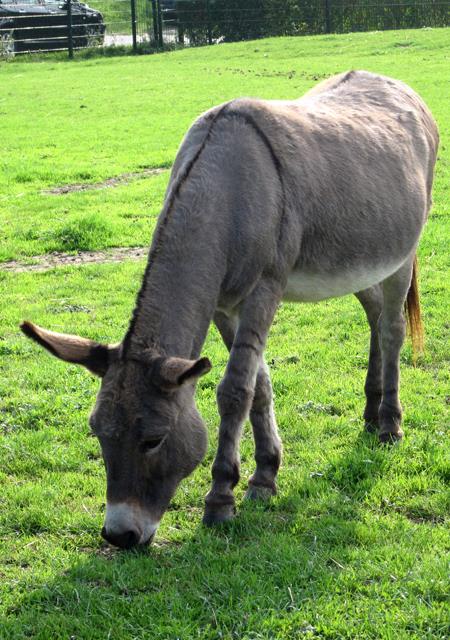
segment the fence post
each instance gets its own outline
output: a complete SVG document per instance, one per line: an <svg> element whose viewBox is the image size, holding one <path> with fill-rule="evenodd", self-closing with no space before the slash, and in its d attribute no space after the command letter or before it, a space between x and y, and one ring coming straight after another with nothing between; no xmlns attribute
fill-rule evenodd
<svg viewBox="0 0 450 640"><path fill-rule="evenodd" d="M325 30L327 34L331 33L331 10L330 12L331 6L331 0L325 0Z"/></svg>
<svg viewBox="0 0 450 640"><path fill-rule="evenodd" d="M163 36L163 25L162 18L161 5L160 0L157 0L157 4L158 24L158 45L160 49L163 49L164 45Z"/></svg>
<svg viewBox="0 0 450 640"><path fill-rule="evenodd" d="M132 41L133 53L137 53L137 41L136 18L136 0L130 0L131 4L131 19L132 37Z"/></svg>
<svg viewBox="0 0 450 640"><path fill-rule="evenodd" d="M67 18L68 40L68 55L69 59L73 59L73 39L72 16L72 0L67 0L66 6L67 8Z"/></svg>
<svg viewBox="0 0 450 640"><path fill-rule="evenodd" d="M212 43L211 19L210 16L210 0L206 0L207 23L207 32L208 44L211 45Z"/></svg>
<svg viewBox="0 0 450 640"><path fill-rule="evenodd" d="M153 29L154 39L156 46L158 46L159 39L158 36L158 16L156 0L151 0L152 12Z"/></svg>

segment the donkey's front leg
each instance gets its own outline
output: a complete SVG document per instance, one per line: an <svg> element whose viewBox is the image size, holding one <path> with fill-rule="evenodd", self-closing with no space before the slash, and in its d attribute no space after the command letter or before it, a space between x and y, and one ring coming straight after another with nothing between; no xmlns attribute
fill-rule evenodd
<svg viewBox="0 0 450 640"><path fill-rule="evenodd" d="M239 442L242 426L249 413L253 400L256 378L264 349L269 329L282 294L282 286L272 281L262 281L240 307L238 328L231 349L225 375L218 388L217 396L220 417L219 440L217 453L212 469L212 487L206 498L206 502L204 524L213 524L231 519L235 513L233 489L239 479Z"/></svg>
<svg viewBox="0 0 450 640"><path fill-rule="evenodd" d="M273 394L269 371L266 361L262 360L258 371L253 401L250 413L250 419L254 435L256 468L255 472L250 479L246 497L252 499L266 499L276 494L276 477L281 461L282 445L278 433L273 404Z"/></svg>
<svg viewBox="0 0 450 640"><path fill-rule="evenodd" d="M265 499L276 494L276 476L280 465L282 445L278 433L273 404L273 395L269 369L263 357L258 368L252 405L250 411L250 420L254 434L256 469L249 481L249 487L246 494L246 498L255 499ZM227 316L221 312L216 312L214 321L220 332L227 348L231 350L237 329L237 318Z"/></svg>

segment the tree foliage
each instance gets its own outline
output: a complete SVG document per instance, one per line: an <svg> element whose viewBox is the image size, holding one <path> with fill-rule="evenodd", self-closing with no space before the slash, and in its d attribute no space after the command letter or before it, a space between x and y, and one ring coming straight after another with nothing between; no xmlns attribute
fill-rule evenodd
<svg viewBox="0 0 450 640"><path fill-rule="evenodd" d="M208 42L245 40L271 36L313 34L332 32L344 32L432 26L449 26L449 6L439 0L376 0L176 0L176 11L178 27L181 33L189 37L191 44L199 44Z"/></svg>

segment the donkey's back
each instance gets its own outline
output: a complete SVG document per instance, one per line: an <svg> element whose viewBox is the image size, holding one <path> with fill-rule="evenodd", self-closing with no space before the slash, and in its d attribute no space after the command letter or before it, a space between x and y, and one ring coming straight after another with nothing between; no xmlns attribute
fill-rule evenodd
<svg viewBox="0 0 450 640"><path fill-rule="evenodd" d="M367 134L367 142L374 146L369 147L368 152L389 152L390 147L403 147L403 153L410 151L414 162L413 172L420 168L426 176L426 184L428 195L431 191L434 167L439 139L438 129L431 112L420 96L404 83L398 80L364 71L352 71L332 77L319 84L304 95L297 103L305 108L311 116L321 110L334 120L342 135L351 130L356 136L350 143L358 149L358 138L365 136L365 131L370 130ZM348 130L349 120L353 123L353 127Z"/></svg>
<svg viewBox="0 0 450 640"><path fill-rule="evenodd" d="M239 99L210 110L195 123L181 147L172 176L175 186L188 165L198 200L200 187L207 185L208 200L231 205L214 209L214 222L220 232L221 251L228 255L228 272L224 282L235 281L237 271L243 288L259 276L260 267L275 270L285 281L284 298L302 301L312 301L356 292L382 281L395 272L414 252L431 203L431 189L438 142L438 133L434 120L421 98L402 82L363 71L352 71L326 80L297 101L268 101L252 99ZM267 264L260 265L263 254Z"/></svg>

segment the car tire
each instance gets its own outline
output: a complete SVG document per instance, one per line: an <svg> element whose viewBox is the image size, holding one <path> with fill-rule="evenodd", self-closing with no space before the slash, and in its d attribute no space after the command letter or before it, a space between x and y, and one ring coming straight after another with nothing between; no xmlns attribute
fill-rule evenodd
<svg viewBox="0 0 450 640"><path fill-rule="evenodd" d="M13 30L0 30L0 58L14 57L16 48L15 45L14 34Z"/></svg>
<svg viewBox="0 0 450 640"><path fill-rule="evenodd" d="M86 41L86 47L95 47L102 46L104 42L104 34L100 33L98 29L94 26L90 25L86 27L85 31Z"/></svg>

